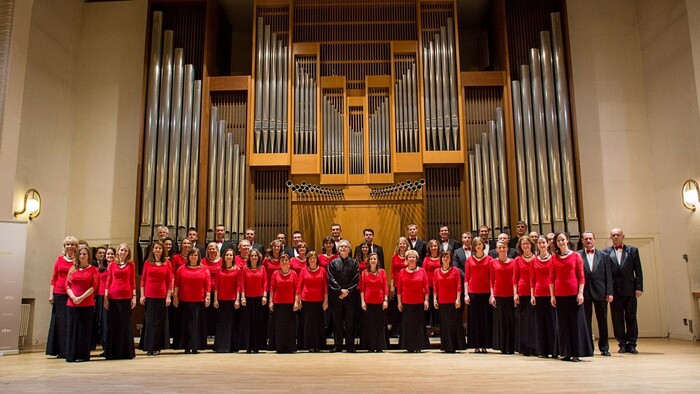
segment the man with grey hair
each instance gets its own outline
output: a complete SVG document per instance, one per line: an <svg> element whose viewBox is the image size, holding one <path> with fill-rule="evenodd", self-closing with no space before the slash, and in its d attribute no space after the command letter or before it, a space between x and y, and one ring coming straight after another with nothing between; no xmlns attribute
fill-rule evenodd
<svg viewBox="0 0 700 394"><path fill-rule="evenodd" d="M338 242L338 254L340 255L329 263L328 270L329 299L331 303L333 322L334 348L330 351L335 352L342 352L343 344L343 337L345 340L345 350L349 353L355 353L354 339L355 335L354 325L355 301L354 295L358 291L359 277L359 264L350 254L351 249L349 241L343 239Z"/></svg>

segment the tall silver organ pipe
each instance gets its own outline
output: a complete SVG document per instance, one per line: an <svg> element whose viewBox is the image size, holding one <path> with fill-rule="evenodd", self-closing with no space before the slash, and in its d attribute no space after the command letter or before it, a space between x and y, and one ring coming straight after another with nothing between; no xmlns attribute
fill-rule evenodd
<svg viewBox="0 0 700 394"><path fill-rule="evenodd" d="M297 58L295 62L295 79L294 112L295 117L294 124L294 154L316 154L317 131L316 99L315 60L311 61L307 58Z"/></svg>
<svg viewBox="0 0 700 394"><path fill-rule="evenodd" d="M182 127L182 119L184 71L183 48L176 48L175 53L173 67L172 98L170 123L171 127L167 179L167 202L166 223L174 235L177 228L177 218L179 195L179 179L177 172L179 168Z"/></svg>
<svg viewBox="0 0 700 394"><path fill-rule="evenodd" d="M160 111L158 125L159 127L157 143L158 144L156 166L156 184L154 222L158 225L165 225L167 190L167 180L168 146L169 142L172 83L173 51L173 30L167 30L164 34L164 40L163 51L160 98L160 103L159 107Z"/></svg>
<svg viewBox="0 0 700 394"><path fill-rule="evenodd" d="M201 119L202 85L201 80L196 80L194 84L194 97L192 121L192 143L191 156L190 177L189 200L189 213L188 217L189 227L197 226L198 189L199 175L200 141Z"/></svg>
<svg viewBox="0 0 700 394"><path fill-rule="evenodd" d="M218 147L219 120L218 111L218 107L211 107L210 114L209 140L208 171L207 216L207 229L211 228L215 225L216 217L216 193L217 169L216 162Z"/></svg>
<svg viewBox="0 0 700 394"><path fill-rule="evenodd" d="M530 227L543 231L540 227L540 201L538 192L537 167L537 158L535 152L535 140L532 109L532 101L529 66L525 65L521 65L521 89L522 113L523 141L526 160L525 159L527 178L528 210Z"/></svg>
<svg viewBox="0 0 700 394"><path fill-rule="evenodd" d="M522 122L522 108L520 82L513 80L511 84L512 88L513 114L516 157L516 167L517 185L519 205L519 220L527 221L527 204L528 200L526 188L527 183L525 167L525 153Z"/></svg>
<svg viewBox="0 0 700 394"><path fill-rule="evenodd" d="M533 127L535 136L537 156L539 196L540 202L540 216L542 233L553 231L552 224L551 215L549 173L549 166L548 162L546 130L544 115L541 71L539 50L535 48L530 50L530 79L532 91L533 119Z"/></svg>
<svg viewBox="0 0 700 394"><path fill-rule="evenodd" d="M496 107L495 112L496 140L498 141L497 150L498 164L498 178L499 190L500 204L501 228L503 229L509 226L509 218L507 184L506 169L506 156L505 149L506 145L505 136L505 128L503 110L501 107Z"/></svg>
<svg viewBox="0 0 700 394"><path fill-rule="evenodd" d="M192 122L194 79L194 68L191 64L185 66L183 95L182 130L180 146L180 159L179 166L176 171L179 177L178 200L177 210L178 214L176 238L180 239L186 235L189 196L190 168L192 141Z"/></svg>

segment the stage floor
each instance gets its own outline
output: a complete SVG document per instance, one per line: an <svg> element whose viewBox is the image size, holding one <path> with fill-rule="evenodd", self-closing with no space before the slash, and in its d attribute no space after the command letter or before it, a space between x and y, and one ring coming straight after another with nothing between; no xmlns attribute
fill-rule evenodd
<svg viewBox="0 0 700 394"><path fill-rule="evenodd" d="M381 354L361 352L355 354L323 352L315 355L304 352L279 355L268 352L257 354L218 354L208 351L195 355L185 355L180 351L164 351L159 357L148 357L138 350L135 360L106 361L95 357L92 362L68 364L63 360L47 358L41 348L33 348L19 354L0 357L0 392L185 392L189 393L234 391L319 392L467 392L622 392L700 392L700 343L665 339L643 339L639 341L637 355L613 353L612 357L597 356L575 363L515 355L507 356L492 351L487 354L460 353L447 355L434 348L419 354L408 354L398 350L391 350Z"/></svg>

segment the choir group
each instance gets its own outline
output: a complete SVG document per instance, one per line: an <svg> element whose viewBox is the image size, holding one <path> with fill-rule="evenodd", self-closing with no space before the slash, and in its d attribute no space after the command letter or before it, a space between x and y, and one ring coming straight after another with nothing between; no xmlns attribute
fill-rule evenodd
<svg viewBox="0 0 700 394"><path fill-rule="evenodd" d="M567 233L547 234L527 233L526 224L519 221L513 241L506 233L490 240L488 227L482 226L474 240L470 232L462 233L462 242L450 239L448 227L442 226L438 238L425 242L417 237L417 225L408 225L408 236L398 238L391 260L390 276L384 272L384 249L373 242L374 230L364 229L364 241L351 253L351 244L340 236L341 226L334 223L318 254L310 249L296 230L289 247L282 233L265 250L255 242L255 231L247 228L244 239L235 244L223 240L224 226L216 227L216 239L204 247L197 245L197 229L191 228L179 246L168 237L168 228L158 228L158 239L150 245L141 269L134 263L129 245L96 248L93 260L92 249L72 236L65 237L62 254L56 259L50 284L49 302L53 304L46 354L72 362L89 361L91 351L101 344L105 359L130 359L135 357L132 315L137 302L144 305L144 320L138 347L149 356L157 356L163 348L183 349L188 355L206 349L213 336L213 351L257 353L261 350L289 353L304 349L314 353L326 348L326 336L332 332L332 352L355 352L357 348L376 353L388 349L390 336L398 336L400 348L414 353L430 347L429 336L440 336L440 350L451 353L470 348L476 353L487 353L491 349L510 354L575 361L593 355L591 317L594 306L601 336L598 345L602 355L609 356L607 334L607 306L610 302L614 332L622 353L637 353L636 298L642 294L642 275L637 248L624 244L622 229L611 230L612 248L595 250L595 235L589 231L582 234L584 248L574 253ZM142 274L137 284L137 269Z"/></svg>

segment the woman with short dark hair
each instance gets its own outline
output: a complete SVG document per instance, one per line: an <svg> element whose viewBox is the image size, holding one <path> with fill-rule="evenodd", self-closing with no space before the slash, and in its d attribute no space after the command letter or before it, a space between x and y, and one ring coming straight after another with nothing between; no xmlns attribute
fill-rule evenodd
<svg viewBox="0 0 700 394"><path fill-rule="evenodd" d="M169 347L169 340L167 322L167 308L170 304L173 284L173 274L171 265L167 258L165 245L160 241L154 241L150 249L150 254L144 264L140 286L141 294L140 303L145 306L144 317L144 324L141 339L139 346L142 350L146 351L148 356L158 356L161 350Z"/></svg>
<svg viewBox="0 0 700 394"><path fill-rule="evenodd" d="M133 327L132 321L133 317L133 309L136 305L136 266L131 257L131 251L128 245L124 243L119 245L117 252L117 260L108 267L109 274L103 302L104 308L108 311L105 355L106 359L131 359L135 358Z"/></svg>
<svg viewBox="0 0 700 394"><path fill-rule="evenodd" d="M205 308L210 306L211 276L208 270L201 265L200 253L198 248L193 248L188 252L187 263L176 272L173 294L173 303L180 311L181 320L180 345L184 350L185 354L195 354L206 347L206 331Z"/></svg>
<svg viewBox="0 0 700 394"><path fill-rule="evenodd" d="M85 246L80 246L77 253L77 257L68 273L66 281L66 292L69 298L67 302L67 335L66 362L78 362L89 361L90 357L91 343L90 337L94 310L94 293L99 284L97 269L91 265L90 249Z"/></svg>

